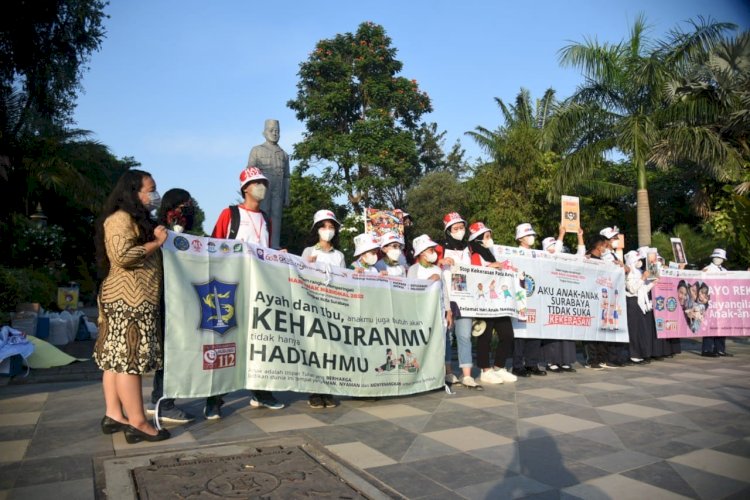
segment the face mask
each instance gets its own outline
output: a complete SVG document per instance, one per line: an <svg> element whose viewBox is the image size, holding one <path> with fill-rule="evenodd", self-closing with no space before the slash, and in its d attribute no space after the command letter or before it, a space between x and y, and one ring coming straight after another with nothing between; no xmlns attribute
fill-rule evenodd
<svg viewBox="0 0 750 500"><path fill-rule="evenodd" d="M641 269L643 266L643 262L640 260L636 262L635 266L637 269Z"/></svg>
<svg viewBox="0 0 750 500"><path fill-rule="evenodd" d="M387 250L386 254L389 259L394 262L398 260L401 255L401 250L399 249L390 249L388 250Z"/></svg>
<svg viewBox="0 0 750 500"><path fill-rule="evenodd" d="M320 239L324 241L329 242L332 240L335 235L335 230L329 229L324 229L320 228L318 232Z"/></svg>
<svg viewBox="0 0 750 500"><path fill-rule="evenodd" d="M369 253L362 257L362 261L369 266L370 266L374 265L377 261L377 255L373 253Z"/></svg>
<svg viewBox="0 0 750 500"><path fill-rule="evenodd" d="M452 239L453 238L457 240L461 240L464 238L465 234L465 230L457 230L459 231L451 232Z"/></svg>
<svg viewBox="0 0 750 500"><path fill-rule="evenodd" d="M437 253L433 252L429 254L428 254L425 256L426 260L430 263L435 263L437 260Z"/></svg>
<svg viewBox="0 0 750 500"><path fill-rule="evenodd" d="M724 260L722 258L714 257L712 260L713 264L714 264L717 266L721 266Z"/></svg>
<svg viewBox="0 0 750 500"><path fill-rule="evenodd" d="M619 240L614 240L612 243L612 248L615 249L619 248Z"/></svg>
<svg viewBox="0 0 750 500"><path fill-rule="evenodd" d="M531 247L535 244L535 238L532 234L532 236L527 236L525 239L528 246Z"/></svg>
<svg viewBox="0 0 750 500"><path fill-rule="evenodd" d="M489 238L482 241L482 244L485 248L490 249L494 246L494 242L492 238Z"/></svg>
<svg viewBox="0 0 750 500"><path fill-rule="evenodd" d="M265 197L267 188L264 184L260 183L255 183L250 188L250 193L253 198L258 201L262 201Z"/></svg>
<svg viewBox="0 0 750 500"><path fill-rule="evenodd" d="M148 192L149 199L148 203L145 207L150 211L158 210L161 204L161 199L160 195L158 191Z"/></svg>

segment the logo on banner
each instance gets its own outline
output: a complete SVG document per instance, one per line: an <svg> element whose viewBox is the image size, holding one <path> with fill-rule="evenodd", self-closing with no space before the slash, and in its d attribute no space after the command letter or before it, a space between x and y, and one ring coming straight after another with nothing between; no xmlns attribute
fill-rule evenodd
<svg viewBox="0 0 750 500"><path fill-rule="evenodd" d="M677 302L676 298L672 297L669 297L666 302L666 307L669 312L673 312L676 310L677 306Z"/></svg>
<svg viewBox="0 0 750 500"><path fill-rule="evenodd" d="M243 251L243 247L242 243L238 243L233 246L233 252L236 253L240 253Z"/></svg>
<svg viewBox="0 0 750 500"><path fill-rule="evenodd" d="M208 252L211 253L215 253L216 251L216 246L214 242L208 242L207 247Z"/></svg>
<svg viewBox="0 0 750 500"><path fill-rule="evenodd" d="M211 330L221 335L225 334L229 330L237 326L235 311L235 303L236 291L238 284L226 283L214 279L207 283L203 284L193 284L198 295L201 308L201 316L200 329L207 330Z"/></svg>
<svg viewBox="0 0 750 500"><path fill-rule="evenodd" d="M190 244L186 238L181 236L177 236L174 240L174 247L181 251L185 251L189 248Z"/></svg>
<svg viewBox="0 0 750 500"><path fill-rule="evenodd" d="M220 251L225 254L230 252L230 247L226 243L222 243L220 246Z"/></svg>
<svg viewBox="0 0 750 500"><path fill-rule="evenodd" d="M527 274L526 273L524 282L524 286L526 290L526 295L527 297L531 297L534 293L536 288L536 283L535 279L531 276Z"/></svg>
<svg viewBox="0 0 750 500"><path fill-rule="evenodd" d="M222 344L203 345L203 370L210 370L226 368L235 366L236 362L236 344L232 343L228 343Z"/></svg>
<svg viewBox="0 0 750 500"><path fill-rule="evenodd" d="M657 296L655 300L656 306L656 310L659 311L663 311L665 307L665 298L662 296Z"/></svg>
<svg viewBox="0 0 750 500"><path fill-rule="evenodd" d="M526 322L529 323L536 323L536 310L534 309L527 309L526 313L527 317Z"/></svg>
<svg viewBox="0 0 750 500"><path fill-rule="evenodd" d="M202 249L203 245L201 241L197 239L193 239L191 243L194 251L196 252L200 252Z"/></svg>

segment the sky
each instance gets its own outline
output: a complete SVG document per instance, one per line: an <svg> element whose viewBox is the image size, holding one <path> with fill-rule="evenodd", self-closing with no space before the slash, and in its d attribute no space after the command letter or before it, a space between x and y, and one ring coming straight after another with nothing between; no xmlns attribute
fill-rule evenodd
<svg viewBox="0 0 750 500"><path fill-rule="evenodd" d="M280 120L282 148L290 154L306 129L285 103L296 97L299 67L319 41L347 32L355 32L361 22L370 21L383 25L403 65L401 76L416 80L432 99L433 112L422 118L446 132L446 151L458 138L472 160L481 157L481 152L465 133L480 125L492 129L502 124L495 97L511 103L522 87L528 89L535 100L548 88L555 88L558 98L568 97L582 80L579 70L559 65L559 49L588 38L615 43L625 38L635 18L643 12L650 26L649 36L657 40L674 27L700 15L737 24L744 30L750 29L750 3L738 0L629 0L511 1L381 0L374 2L277 0L273 2L170 0L113 1L106 9L106 38L88 63L74 117L78 128L92 131L92 138L108 146L117 157L133 157L153 176L161 193L176 186L188 190L207 214L203 230L210 232L222 208L238 202L239 176L252 146L262 143L265 118Z"/></svg>

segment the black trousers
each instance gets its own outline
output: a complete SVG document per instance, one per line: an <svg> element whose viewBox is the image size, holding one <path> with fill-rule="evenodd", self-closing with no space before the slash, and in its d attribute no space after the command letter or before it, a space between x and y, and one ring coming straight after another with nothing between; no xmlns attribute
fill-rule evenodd
<svg viewBox="0 0 750 500"><path fill-rule="evenodd" d="M512 356L514 351L514 334L511 320L509 317L485 318L487 326L484 332L477 339L477 363L480 368L488 368L491 366L490 361L490 351L493 332L497 332L498 340L494 355L494 366L501 368L505 367L506 359Z"/></svg>
<svg viewBox="0 0 750 500"><path fill-rule="evenodd" d="M526 367L531 368L538 367L541 356L541 339L517 339L514 340L513 363L513 369L520 370Z"/></svg>

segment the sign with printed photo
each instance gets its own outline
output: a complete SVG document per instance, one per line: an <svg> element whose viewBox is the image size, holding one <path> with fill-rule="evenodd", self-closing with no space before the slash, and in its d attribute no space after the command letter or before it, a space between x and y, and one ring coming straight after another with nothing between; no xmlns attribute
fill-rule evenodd
<svg viewBox="0 0 750 500"><path fill-rule="evenodd" d="M580 206L578 197L563 195L561 199L561 223L566 233L578 233L580 226Z"/></svg>

